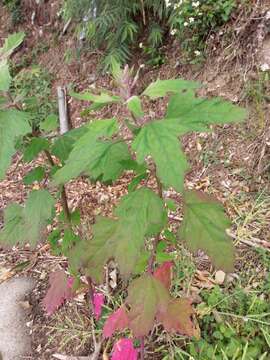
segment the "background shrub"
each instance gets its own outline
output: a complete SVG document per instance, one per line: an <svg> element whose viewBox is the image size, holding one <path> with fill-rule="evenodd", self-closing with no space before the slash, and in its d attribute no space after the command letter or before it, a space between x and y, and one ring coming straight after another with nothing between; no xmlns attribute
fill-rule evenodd
<svg viewBox="0 0 270 360"><path fill-rule="evenodd" d="M196 1L186 0L134 0L65 0L63 7L63 15L66 20L72 18L77 24L77 33L79 38L86 40L92 49L98 48L104 51L103 65L106 71L115 60L123 64L131 59L133 50L139 47L145 53L152 64L158 64L163 61L160 48L168 40L170 35L178 37L184 50L198 56L203 49L204 42L211 31L215 30L229 20L231 14L236 5L236 0L200 0Z"/></svg>

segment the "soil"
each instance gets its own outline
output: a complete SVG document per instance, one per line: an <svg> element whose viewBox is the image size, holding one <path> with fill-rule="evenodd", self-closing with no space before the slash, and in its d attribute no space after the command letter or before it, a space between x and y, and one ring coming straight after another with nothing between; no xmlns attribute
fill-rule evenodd
<svg viewBox="0 0 270 360"><path fill-rule="evenodd" d="M181 52L176 42L168 46L165 64L158 68L144 67L137 88L139 92L149 83L158 78L169 78L182 77L201 81L205 85L200 95L211 96L220 96L248 107L251 112L248 121L242 125L218 127L210 134L189 135L184 138L183 145L192 166L186 180L187 187L205 190L213 194L224 203L228 212L234 219L237 213L232 205L232 199L243 199L243 206L248 212L256 194L270 194L269 169L270 144L269 139L270 107L269 100L261 104L260 116L252 98L246 95L249 84L258 79L258 71L262 63L269 62L269 38L265 35L260 44L258 40L260 23L243 17L245 21L239 25L239 18L227 26L240 26L241 36L235 36L232 40L234 51L228 54L223 37L218 34L208 41L208 55L204 63L195 65L181 64ZM13 268L12 276L17 273L33 277L37 284L28 299L32 309L29 318L34 356L27 359L51 359L52 354L62 352L73 355L88 355L92 347L92 339L88 335L84 344L81 344L82 329L91 334L91 325L84 293L79 294L73 302L65 306L55 315L50 318L46 316L41 304L48 284L48 274L59 267L66 268L67 264L65 259L51 255L47 247L42 245L35 251L14 249L11 254L0 250L6 266ZM78 44L70 28L65 36L60 36L63 26L59 19L53 16L54 10L45 19L40 18L32 25L30 20L33 9L29 6L24 14L28 20L17 28L27 32L26 40L23 46L15 55L13 60L18 63L23 60L30 63L37 44L49 45L35 55L35 63L43 66L54 75L52 96L56 96L56 86L72 84L77 90L83 90L89 86L102 87L112 89L113 85L109 76L97 73L96 68L101 54L83 52L81 57L67 62L65 55L67 50L75 51ZM130 175L126 174L112 186L105 186L99 183L93 184L83 179L70 182L67 187L69 205L71 209L79 208L87 230L94 221L96 214L108 215L119 198L126 193ZM12 201L23 203L29 188L22 184L22 177L29 169L17 162L19 157L15 157L6 179L0 183L0 209ZM70 98L69 104L72 127L77 127L89 120L87 116L82 115L82 104ZM255 237L265 244L270 244L269 224L270 214L266 214L267 221L259 227ZM207 277L212 277L213 271L206 257L200 256L195 258L199 271L206 271ZM0 5L0 18L5 20L0 24L0 41L7 36L8 13ZM238 247L238 259L236 271L242 267L242 249L250 249L250 244L239 242ZM261 18L269 7L268 1L263 1L251 17ZM109 117L111 115L124 116L117 107L111 106L99 115ZM78 328L72 330L71 334L65 334L65 324L75 317ZM164 103L160 101L150 105L161 114L164 110ZM248 43L246 29L253 29L252 39ZM59 6L58 1L49 1L48 5L55 9ZM177 194L171 191L170 198L177 198ZM46 160L41 157L36 161L41 163ZM181 218L181 208L175 215ZM141 63L141 59L135 59L135 64ZM156 188L154 179L151 187ZM269 92L269 83L265 93ZM15 268L18 263L21 267ZM28 166L34 166L34 162Z"/></svg>

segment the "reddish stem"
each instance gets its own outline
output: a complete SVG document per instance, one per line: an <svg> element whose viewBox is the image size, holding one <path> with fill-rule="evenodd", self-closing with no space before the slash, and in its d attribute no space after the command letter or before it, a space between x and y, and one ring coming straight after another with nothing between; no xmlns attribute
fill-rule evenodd
<svg viewBox="0 0 270 360"><path fill-rule="evenodd" d="M154 270L154 264L156 256L157 247L160 239L160 233L156 235L156 236L153 243L153 248L148 263L147 271L149 274L153 274ZM157 184L158 190L158 194L161 199L163 199L163 196L162 185L156 173L156 167L155 170L155 176Z"/></svg>

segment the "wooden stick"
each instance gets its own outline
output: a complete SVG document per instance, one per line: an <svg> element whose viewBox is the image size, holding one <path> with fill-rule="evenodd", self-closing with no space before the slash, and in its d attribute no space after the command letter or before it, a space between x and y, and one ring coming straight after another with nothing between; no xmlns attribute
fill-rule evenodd
<svg viewBox="0 0 270 360"><path fill-rule="evenodd" d="M67 104L66 89L63 87L58 86L60 87L57 87L58 105L59 109L59 114L60 134L62 135L69 131L70 127L69 121ZM65 186L64 185L61 191L62 204L64 213L67 220L70 221L70 212L68 206L67 196L65 188Z"/></svg>
<svg viewBox="0 0 270 360"><path fill-rule="evenodd" d="M66 89L59 86L58 88L57 86L58 105L59 109L59 117L60 129L60 133L61 135L69 131L69 123L67 106L66 93Z"/></svg>

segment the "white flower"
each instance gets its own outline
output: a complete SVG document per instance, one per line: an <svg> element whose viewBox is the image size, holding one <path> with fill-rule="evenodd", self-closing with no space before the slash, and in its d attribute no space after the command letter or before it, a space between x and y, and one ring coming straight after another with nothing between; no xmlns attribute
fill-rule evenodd
<svg viewBox="0 0 270 360"><path fill-rule="evenodd" d="M202 53L200 51L196 50L195 49L194 53L197 57L198 56Z"/></svg>
<svg viewBox="0 0 270 360"><path fill-rule="evenodd" d="M196 8L200 5L200 1L195 1L197 2L192 2L192 6Z"/></svg>
<svg viewBox="0 0 270 360"><path fill-rule="evenodd" d="M193 23L195 19L192 17L190 17L189 20L190 23Z"/></svg>
<svg viewBox="0 0 270 360"><path fill-rule="evenodd" d="M139 48L143 48L143 43L141 43L143 42L139 43Z"/></svg>
<svg viewBox="0 0 270 360"><path fill-rule="evenodd" d="M188 22L184 22L184 24L183 24L185 27L188 26Z"/></svg>
<svg viewBox="0 0 270 360"><path fill-rule="evenodd" d="M269 64L265 63L263 65L262 63L260 67L261 71L263 71L264 72L270 70L270 68Z"/></svg>
<svg viewBox="0 0 270 360"><path fill-rule="evenodd" d="M170 0L165 0L165 4L167 8L168 7L172 5L171 4Z"/></svg>
<svg viewBox="0 0 270 360"><path fill-rule="evenodd" d="M170 32L170 33L173 37L177 32L177 30L176 29L172 29Z"/></svg>

